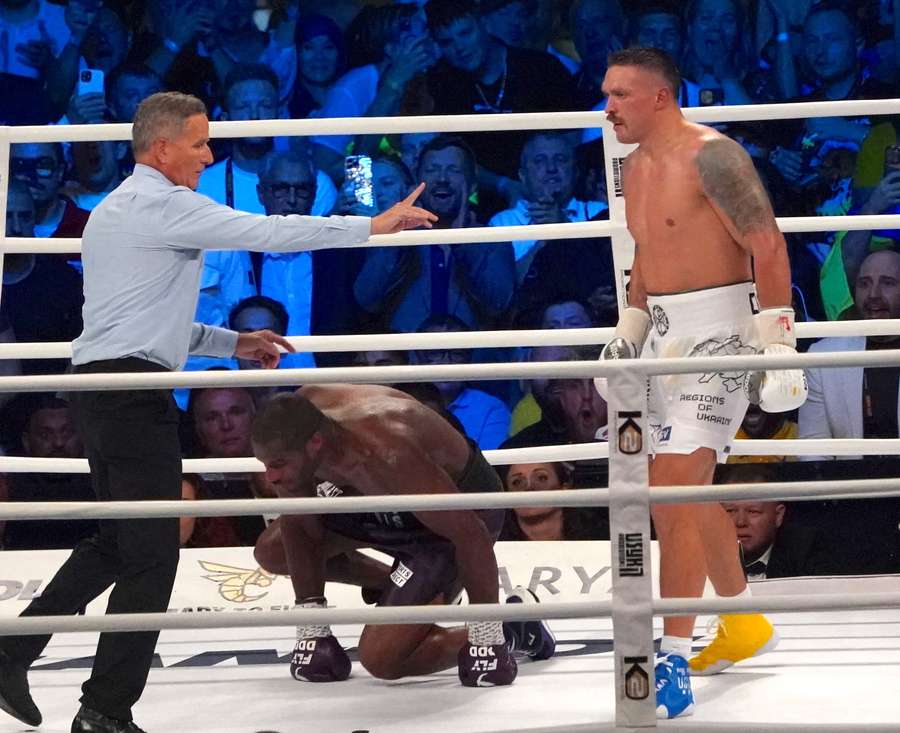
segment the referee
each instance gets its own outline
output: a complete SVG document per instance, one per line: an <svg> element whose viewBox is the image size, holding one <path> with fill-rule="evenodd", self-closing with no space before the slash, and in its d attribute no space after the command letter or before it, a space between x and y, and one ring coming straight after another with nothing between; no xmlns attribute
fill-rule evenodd
<svg viewBox="0 0 900 733"><path fill-rule="evenodd" d="M261 251L294 251L355 245L366 241L371 235L430 225L437 217L413 204L424 184L406 199L376 217L259 216L233 210L195 192L200 173L213 162L206 109L199 99L178 92L154 93L140 104L133 122L132 143L136 163L134 173L93 210L83 235L84 296L82 334L72 343L75 373L163 372L181 370L189 353L256 360L269 369L279 365L278 345L292 351L289 342L269 330L243 334L194 322L204 249L247 249ZM176 500L181 498L181 454L178 435L178 414L169 390L73 392L73 403L85 444L97 500ZM178 518L101 520L98 534L80 543L41 594L23 611L23 616L74 614L113 585L107 613L165 612L168 605L179 557ZM101 633L90 678L82 686L81 706L71 727L72 733L142 733L132 721L131 707L142 696L159 632ZM0 708L31 727L43 720L28 689L27 670L49 642L49 635L0 639Z"/></svg>

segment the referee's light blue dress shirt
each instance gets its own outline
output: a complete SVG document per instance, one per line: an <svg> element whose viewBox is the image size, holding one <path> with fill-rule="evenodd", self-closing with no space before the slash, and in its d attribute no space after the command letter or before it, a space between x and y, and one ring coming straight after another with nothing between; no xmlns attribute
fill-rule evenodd
<svg viewBox="0 0 900 733"><path fill-rule="evenodd" d="M364 217L261 216L233 210L183 186L174 185L159 170L137 163L132 175L116 188L92 212L81 239L84 280L83 332L73 343L73 363L78 365L96 361L129 357L146 359L174 371L182 368L189 353L220 357L233 356L237 341L237 332L192 322L197 306L204 249L234 249L288 252L348 246L368 240L372 219Z"/></svg>

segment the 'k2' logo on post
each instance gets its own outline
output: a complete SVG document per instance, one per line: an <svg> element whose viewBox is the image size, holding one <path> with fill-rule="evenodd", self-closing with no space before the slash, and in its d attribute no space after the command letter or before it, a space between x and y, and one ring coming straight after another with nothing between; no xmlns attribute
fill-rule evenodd
<svg viewBox="0 0 900 733"><path fill-rule="evenodd" d="M617 414L617 432L618 438L617 443L619 452L626 455L634 455L640 453L643 447L642 430L638 422L642 415L641 411L619 411Z"/></svg>

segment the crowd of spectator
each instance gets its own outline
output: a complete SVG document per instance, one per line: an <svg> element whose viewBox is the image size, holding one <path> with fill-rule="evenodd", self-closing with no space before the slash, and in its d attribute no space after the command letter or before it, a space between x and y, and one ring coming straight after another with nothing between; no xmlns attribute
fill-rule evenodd
<svg viewBox="0 0 900 733"><path fill-rule="evenodd" d="M684 76L679 95L683 106L900 97L900 0L328 0L0 0L0 125L129 122L141 100L160 89L189 92L203 99L215 120L603 110L602 84L609 52L630 45L653 45L675 56ZM211 250L205 258L196 320L244 331L266 328L291 335L609 326L617 319L615 276L609 240L577 239L271 253ZM375 214L406 196L420 180L427 184L420 203L440 216L436 229L600 220L608 216L602 135L598 129L559 131L250 137L214 141L216 160L201 176L198 191L234 208L265 214ZM900 120L900 115L818 118L721 125L752 157L780 216L900 213ZM592 441L605 437L606 405L587 380L412 384L408 389L446 414L483 449ZM94 207L131 172L134 162L127 142L17 143L11 150L6 233L18 237L78 237ZM900 317L900 230L796 233L787 237L798 320ZM750 410L739 438L898 437L898 369L811 370L810 399L798 415L772 416ZM4 257L0 328L2 342L70 341L81 332L81 275L78 255L14 254ZM248 421L272 388L179 391L186 456L249 455ZM4 398L0 446L7 454L77 457L82 453L64 398L47 396L38 399ZM283 367L568 360L595 356L577 348L539 347L526 349L289 354ZM504 537L582 539L609 535L604 512L557 511L547 514L511 513ZM528 464L505 469L508 490L605 484L604 461L574 465ZM1 489L8 499L89 497L79 477L7 475ZM251 542L263 523L227 518L182 523L183 545ZM266 496L258 476L185 476L184 498ZM20 547L28 534L43 538L30 546L66 546L85 527L32 531L15 522L5 529L4 547ZM372 201L361 201L344 171L348 155L372 158ZM66 361L4 360L2 373L62 373ZM894 340L824 339L813 350L890 349ZM254 369L254 363L192 357L188 369ZM761 509L779 532L800 514L781 504ZM889 505L894 527L891 567L900 571L897 506ZM748 510L731 507L735 520L747 524ZM775 477L801 462L784 462Z"/></svg>

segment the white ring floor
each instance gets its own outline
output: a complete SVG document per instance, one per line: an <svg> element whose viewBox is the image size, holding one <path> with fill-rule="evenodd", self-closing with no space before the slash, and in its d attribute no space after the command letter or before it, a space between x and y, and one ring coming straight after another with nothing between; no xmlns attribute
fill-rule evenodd
<svg viewBox="0 0 900 733"><path fill-rule="evenodd" d="M508 688L462 689L453 670L432 676L386 683L369 677L356 662L348 682L325 685L294 682L283 660L293 647L293 628L227 629L162 633L158 649L161 667L152 669L146 691L135 709L135 721L150 733L422 733L612 731L613 725L613 659L609 651L610 619L585 619L551 623L559 638L558 656L545 662L521 664L517 682ZM695 714L689 719L661 722L660 728L675 730L859 730L864 725L900 732L900 610L771 614L783 638L779 647L768 655L748 661L714 678L694 678ZM43 733L68 733L96 640L95 634L56 636L30 675L33 694L44 715ZM339 627L334 630L347 648L355 646L358 628ZM0 733L29 730L0 712Z"/></svg>

